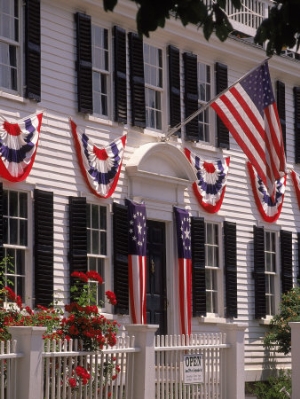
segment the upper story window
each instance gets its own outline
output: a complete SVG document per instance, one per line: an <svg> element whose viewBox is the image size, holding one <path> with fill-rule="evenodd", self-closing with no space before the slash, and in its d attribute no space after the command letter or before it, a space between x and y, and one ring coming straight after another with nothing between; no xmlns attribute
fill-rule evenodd
<svg viewBox="0 0 300 399"><path fill-rule="evenodd" d="M146 118L146 126L158 130L162 130L162 103L163 81L163 71L162 54L162 50L144 43L144 65L145 87Z"/></svg>
<svg viewBox="0 0 300 399"><path fill-rule="evenodd" d="M20 85L18 79L18 70L20 66L20 37L19 33L20 29L19 6L19 0L2 0L0 3L0 86L5 89L14 92L18 91Z"/></svg>
<svg viewBox="0 0 300 399"><path fill-rule="evenodd" d="M103 280L102 286L97 283L97 303L100 303L100 301L104 301L105 285L106 272L105 271L105 265L107 257L107 209L105 206L101 206L93 204L87 204L87 242L88 264L88 269L96 271L102 276Z"/></svg>
<svg viewBox="0 0 300 399"><path fill-rule="evenodd" d="M211 98L211 70L210 66L203 63L198 62L197 67L198 89L198 107L200 108L208 102ZM198 115L198 122L199 140L201 141L210 142L209 126L210 122L209 118L209 114L210 110L208 109Z"/></svg>
<svg viewBox="0 0 300 399"><path fill-rule="evenodd" d="M265 254L265 283L266 289L265 287L266 303L266 315L275 315L275 289L276 267L276 236L275 232L265 231L265 246L264 250Z"/></svg>
<svg viewBox="0 0 300 399"><path fill-rule="evenodd" d="M17 295L20 295L24 303L25 301L25 287L26 265L26 257L28 246L28 198L27 193L7 190L4 190L3 212L4 224L4 239L5 257L9 256L11 260L11 264L5 266L5 284L11 287Z"/></svg>
<svg viewBox="0 0 300 399"><path fill-rule="evenodd" d="M205 223L205 269L206 291L206 307L207 313L220 313L218 299L221 295L219 278L220 270L219 243L219 228L218 224L210 223Z"/></svg>
<svg viewBox="0 0 300 399"><path fill-rule="evenodd" d="M93 75L93 113L101 116L107 118L109 115L109 95L110 91L109 87L110 83L109 66L109 57L108 34L108 30L94 25L92 27L92 53Z"/></svg>

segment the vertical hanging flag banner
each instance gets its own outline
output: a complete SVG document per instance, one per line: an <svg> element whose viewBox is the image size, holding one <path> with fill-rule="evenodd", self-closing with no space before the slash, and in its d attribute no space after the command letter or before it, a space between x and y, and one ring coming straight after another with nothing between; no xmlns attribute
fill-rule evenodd
<svg viewBox="0 0 300 399"><path fill-rule="evenodd" d="M126 134L115 140L105 147L97 147L85 133L80 133L75 123L70 119L71 128L75 143L78 158L82 173L89 187L94 194L102 198L109 198L113 193L117 185L121 169L124 153L126 141Z"/></svg>
<svg viewBox="0 0 300 399"><path fill-rule="evenodd" d="M184 152L187 158L194 168L197 177L197 181L193 183L192 188L197 199L200 204L207 212L212 213L218 212L222 204L224 198L227 178L230 161L230 157L227 157L223 160L219 160L215 162L209 162L203 161L196 155L186 148L185 147Z"/></svg>
<svg viewBox="0 0 300 399"><path fill-rule="evenodd" d="M284 198L285 191L286 187L286 175L280 179L276 180L275 184L276 190L274 198L275 199L271 198L264 184L258 175L253 166L249 161L247 164L251 182L252 189L257 207L261 215L266 222L272 223L276 221L279 217L282 209Z"/></svg>
<svg viewBox="0 0 300 399"><path fill-rule="evenodd" d="M291 171L291 175L295 191L297 199L299 210L300 208L300 178L298 174L293 170Z"/></svg>
<svg viewBox="0 0 300 399"><path fill-rule="evenodd" d="M269 70L267 61L262 64L247 74L235 84L230 87L214 100L210 104L231 133L234 138L256 170L267 189L270 196L274 198L276 189L274 182L284 176L286 172L286 164L282 132L277 108L272 88Z"/></svg>
<svg viewBox="0 0 300 399"><path fill-rule="evenodd" d="M146 324L146 286L147 248L146 225L146 209L145 204L139 204L127 199L124 201L128 208L128 227L129 241L128 256L130 304L132 320L133 324Z"/></svg>
<svg viewBox="0 0 300 399"><path fill-rule="evenodd" d="M19 182L24 180L29 174L32 168L35 159L39 138L42 121L43 113L29 116L15 123L11 123L5 120L0 127L0 175L7 180L13 182Z"/></svg>
<svg viewBox="0 0 300 399"><path fill-rule="evenodd" d="M174 210L176 225L177 244L178 256L178 267L179 271L178 276L179 301L180 323L181 334L191 335L191 326L192 304L191 300L192 294L192 280L191 251L191 234L190 217L188 211L174 206Z"/></svg>

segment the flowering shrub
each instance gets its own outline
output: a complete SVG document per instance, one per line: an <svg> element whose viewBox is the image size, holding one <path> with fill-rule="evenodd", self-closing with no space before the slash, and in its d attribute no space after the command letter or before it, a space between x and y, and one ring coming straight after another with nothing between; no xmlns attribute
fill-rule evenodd
<svg viewBox="0 0 300 399"><path fill-rule="evenodd" d="M86 273L80 272L75 272L71 275L74 281L71 290L72 303L65 305L65 316L61 308L46 308L39 305L35 311L28 306L23 307L21 298L15 294L13 290L9 287L0 288L0 294L5 297L9 305L5 307L0 308L0 340L6 340L10 339L10 335L8 331L8 326L39 326L48 327L44 336L45 340L51 340L60 339L65 340L76 339L79 343L79 349L86 351L93 351L102 350L104 346L114 346L116 343L116 335L118 328L118 324L114 321L108 320L99 312L99 308L96 304L96 292L97 284L102 284L102 278L96 271L87 271ZM96 373L81 366L74 361L68 380L69 386L72 390L79 389L80 386L88 384L88 381L95 382L95 378L99 378L99 371L106 384L109 379L115 380L120 369L115 363L115 359L112 359L104 365L104 370L100 370ZM106 291L107 301L113 305L117 303L114 292Z"/></svg>

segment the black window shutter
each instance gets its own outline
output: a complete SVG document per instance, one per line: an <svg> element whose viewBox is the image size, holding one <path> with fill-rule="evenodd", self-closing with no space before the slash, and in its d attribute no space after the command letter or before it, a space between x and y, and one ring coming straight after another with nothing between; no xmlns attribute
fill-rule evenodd
<svg viewBox="0 0 300 399"><path fill-rule="evenodd" d="M288 291L293 288L293 272L292 249L292 232L288 231L280 230L281 256L281 269L282 289L282 293L286 293Z"/></svg>
<svg viewBox="0 0 300 399"><path fill-rule="evenodd" d="M258 319L266 317L266 307L265 284L265 268L264 245L264 228L255 226L253 227L254 241L254 264L255 298L255 318Z"/></svg>
<svg viewBox="0 0 300 399"><path fill-rule="evenodd" d="M295 147L295 163L300 163L300 87L295 87L293 88L294 96L294 116L295 120L294 125Z"/></svg>
<svg viewBox="0 0 300 399"><path fill-rule="evenodd" d="M131 106L132 120L132 125L144 128L146 125L145 102L145 82L144 75L143 44L143 40L135 33L130 32L128 36L129 38L129 49L130 71Z"/></svg>
<svg viewBox="0 0 300 399"><path fill-rule="evenodd" d="M205 226L204 219L200 217L191 217L191 235L192 257L192 288L193 310L193 316L206 316L206 293L205 270Z"/></svg>
<svg viewBox="0 0 300 399"><path fill-rule="evenodd" d="M168 58L169 64L169 97L170 115L169 122L171 127L178 125L181 121L180 93L180 54L178 48L173 46L169 45L168 49L169 59ZM179 130L176 135L180 135Z"/></svg>
<svg viewBox="0 0 300 399"><path fill-rule="evenodd" d="M86 198L82 197L69 197L69 252L70 274L75 271L82 272L86 272L87 270L87 215Z"/></svg>
<svg viewBox="0 0 300 399"><path fill-rule="evenodd" d="M3 211L3 185L0 181L0 262L4 257L4 245L3 247L4 241L4 230Z"/></svg>
<svg viewBox="0 0 300 399"><path fill-rule="evenodd" d="M115 99L114 103L115 107L115 121L127 124L127 88L126 65L126 34L125 30L115 25L113 29L114 35L114 91Z"/></svg>
<svg viewBox="0 0 300 399"><path fill-rule="evenodd" d="M236 233L236 223L225 221L224 224L224 238L225 260L225 267L226 289L226 317L237 317L237 256Z"/></svg>
<svg viewBox="0 0 300 399"><path fill-rule="evenodd" d="M41 101L41 50L40 27L40 0L27 0L25 3L25 79L26 83L25 90L25 97L39 102Z"/></svg>
<svg viewBox="0 0 300 399"><path fill-rule="evenodd" d="M36 189L34 191L34 212L35 222L34 224L35 238L35 301L36 305L48 306L53 303L54 293L53 281L54 277L53 262L54 255L53 251L54 243L53 212L53 193Z"/></svg>
<svg viewBox="0 0 300 399"><path fill-rule="evenodd" d="M283 138L285 152L286 150L286 116L285 95L285 85L282 81L278 81L276 82L277 92L277 105L280 122L281 125Z"/></svg>
<svg viewBox="0 0 300 399"><path fill-rule="evenodd" d="M129 296L128 273L128 210L127 206L113 203L113 242L114 250L113 248L114 258L114 290L117 300L117 304L115 307L115 312L121 314L129 314Z"/></svg>
<svg viewBox="0 0 300 399"><path fill-rule="evenodd" d="M190 53L183 53L184 71L184 83L185 87L184 92L185 114L185 118L189 117L198 110L198 94L197 71L197 55ZM192 141L199 141L198 120L198 116L194 118L186 125L185 130L186 139Z"/></svg>
<svg viewBox="0 0 300 399"><path fill-rule="evenodd" d="M228 71L227 66L221 63L216 63L215 65L216 87L216 96L228 87ZM219 117L217 115L217 143L218 147L229 149L230 148L229 143L229 131Z"/></svg>
<svg viewBox="0 0 300 399"><path fill-rule="evenodd" d="M77 90L78 112L87 113L93 113L93 97L92 74L92 46L91 23L91 17L88 15L80 13L75 14L76 27L77 63L76 61L77 83Z"/></svg>

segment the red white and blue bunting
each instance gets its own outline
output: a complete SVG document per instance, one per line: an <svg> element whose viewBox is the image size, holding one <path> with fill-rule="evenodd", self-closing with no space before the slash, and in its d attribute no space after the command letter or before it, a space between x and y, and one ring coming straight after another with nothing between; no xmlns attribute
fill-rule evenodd
<svg viewBox="0 0 300 399"><path fill-rule="evenodd" d="M184 151L186 156L194 168L197 177L197 181L193 183L192 188L197 199L200 204L207 212L212 213L218 212L222 204L225 194L226 184L230 161L230 157L227 157L223 160L218 160L214 162L209 162L203 161L189 150L185 147Z"/></svg>
<svg viewBox="0 0 300 399"><path fill-rule="evenodd" d="M295 191L297 199L299 210L300 208L300 177L293 169L291 172L291 175Z"/></svg>
<svg viewBox="0 0 300 399"><path fill-rule="evenodd" d="M43 113L38 113L40 114L31 115L15 123L11 123L5 120L0 127L0 175L5 179L12 182L19 182L24 180L29 174L32 168L35 158L39 139L39 135L42 122Z"/></svg>
<svg viewBox="0 0 300 399"><path fill-rule="evenodd" d="M275 197L273 200L268 193L267 189L258 175L252 164L249 161L247 164L251 182L252 189L257 207L261 215L266 222L273 223L279 218L281 211L283 203L286 186L287 175L275 181L276 187L275 193Z"/></svg>
<svg viewBox="0 0 300 399"><path fill-rule="evenodd" d="M121 169L123 158L126 141L126 134L115 140L105 147L97 147L87 135L78 131L77 125L70 119L71 129L74 137L76 149L81 169L87 183L93 193L102 198L109 198L113 193L117 185Z"/></svg>

